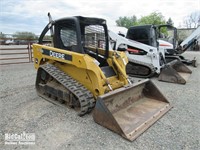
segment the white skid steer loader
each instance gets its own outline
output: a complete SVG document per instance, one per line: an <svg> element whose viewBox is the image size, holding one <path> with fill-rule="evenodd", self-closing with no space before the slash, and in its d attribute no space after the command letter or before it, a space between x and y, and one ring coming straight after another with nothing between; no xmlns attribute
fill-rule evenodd
<svg viewBox="0 0 200 150"><path fill-rule="evenodd" d="M173 62L166 63L165 59L165 55L164 48L157 49L159 48L151 46L132 40L128 39L115 33L110 30L109 29L110 44L111 42L112 49L120 51L125 51L129 61L128 65L126 67L127 74L131 75L130 76L146 78L151 77L155 75L159 75L158 79L161 81L169 82L174 83L185 84L189 77L192 72L189 68L184 65L181 61L177 60L171 61ZM154 41L156 45L156 43L158 42ZM145 35L140 35L143 36Z"/></svg>

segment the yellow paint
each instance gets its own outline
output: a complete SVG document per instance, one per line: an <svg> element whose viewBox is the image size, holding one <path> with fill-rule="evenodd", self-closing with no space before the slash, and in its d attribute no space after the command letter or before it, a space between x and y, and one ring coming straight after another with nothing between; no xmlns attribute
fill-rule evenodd
<svg viewBox="0 0 200 150"><path fill-rule="evenodd" d="M66 50L64 50L48 46L37 44L33 44L33 49L34 65L37 70L41 65L46 63L50 63L56 66L61 70L79 82L92 92L95 98L98 96L102 95L110 91L109 86L108 88L108 83L110 84L113 90L122 87L127 84L128 84L126 72L125 68L126 64L123 62L127 63L128 61L127 57L126 57L125 53L121 52L109 51L109 57L107 60L108 64L113 68L116 73L116 76L111 76L113 77L106 78L103 72L100 67L96 64L95 63L95 58L92 57L87 54L82 54ZM53 57L42 54L42 53L43 48L44 49L54 52L70 55L72 56L72 60L71 61ZM104 49L98 49L99 54L104 53ZM94 48L90 48L91 50L95 50ZM37 64L36 62L37 59Z"/></svg>

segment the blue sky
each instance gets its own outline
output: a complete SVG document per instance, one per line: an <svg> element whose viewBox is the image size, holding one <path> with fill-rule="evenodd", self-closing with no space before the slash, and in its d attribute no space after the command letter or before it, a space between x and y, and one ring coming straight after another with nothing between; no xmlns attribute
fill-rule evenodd
<svg viewBox="0 0 200 150"><path fill-rule="evenodd" d="M25 31L32 32L36 34L40 34L43 29L48 22L47 13L50 12L53 19L57 19L63 17L74 16L79 15L93 17L100 17L106 19L109 26L114 26L117 19L121 16L130 16L135 15L139 18L142 16L147 15L154 11L160 12L164 15L166 20L171 17L174 22L176 27L183 25L183 21L187 16L196 11L200 14L200 0L155 0L151 1L147 0L138 0L140 1L132 0L0 0L0 32L8 34L14 33L18 31Z"/></svg>

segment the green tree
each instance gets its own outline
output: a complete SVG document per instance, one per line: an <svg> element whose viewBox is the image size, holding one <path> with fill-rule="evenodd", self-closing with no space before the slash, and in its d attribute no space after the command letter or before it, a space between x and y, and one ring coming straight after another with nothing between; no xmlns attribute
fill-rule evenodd
<svg viewBox="0 0 200 150"><path fill-rule="evenodd" d="M173 26L174 24L174 23L171 18L171 16L166 23L169 25Z"/></svg>
<svg viewBox="0 0 200 150"><path fill-rule="evenodd" d="M0 38L4 39L5 37L6 39L6 35L4 33L0 32Z"/></svg>
<svg viewBox="0 0 200 150"><path fill-rule="evenodd" d="M138 25L145 25L150 24L157 25L166 24L166 22L164 16L159 12L152 12L152 13L146 16L142 16L140 19L136 19L138 18L134 15L132 17L128 17L124 16L125 17L119 17L118 21L117 19L116 22L117 26L122 26L128 28L131 26Z"/></svg>
<svg viewBox="0 0 200 150"><path fill-rule="evenodd" d="M30 32L17 32L12 36L16 39L27 40L36 40L38 38L34 33Z"/></svg>
<svg viewBox="0 0 200 150"><path fill-rule="evenodd" d="M150 24L157 25L166 24L166 22L164 16L159 12L152 12L150 15L144 16L139 19L138 22L139 25L143 25Z"/></svg>
<svg viewBox="0 0 200 150"><path fill-rule="evenodd" d="M120 26L128 28L132 26L137 24L137 17L134 15L130 17L123 16L125 17L119 17L118 21L117 19L116 22L117 26Z"/></svg>
<svg viewBox="0 0 200 150"><path fill-rule="evenodd" d="M45 35L43 39L44 40L51 40L53 38L49 35Z"/></svg>

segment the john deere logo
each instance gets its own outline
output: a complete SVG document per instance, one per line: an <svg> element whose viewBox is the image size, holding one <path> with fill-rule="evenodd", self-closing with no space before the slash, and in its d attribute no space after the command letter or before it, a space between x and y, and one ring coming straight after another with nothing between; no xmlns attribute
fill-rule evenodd
<svg viewBox="0 0 200 150"><path fill-rule="evenodd" d="M57 52L51 51L52 50L42 49L42 54L47 55L52 57L61 59L66 60L72 61L72 56L70 55Z"/></svg>
<svg viewBox="0 0 200 150"><path fill-rule="evenodd" d="M57 58L65 59L64 56L66 55L61 53L50 51L50 56Z"/></svg>

